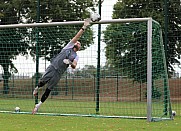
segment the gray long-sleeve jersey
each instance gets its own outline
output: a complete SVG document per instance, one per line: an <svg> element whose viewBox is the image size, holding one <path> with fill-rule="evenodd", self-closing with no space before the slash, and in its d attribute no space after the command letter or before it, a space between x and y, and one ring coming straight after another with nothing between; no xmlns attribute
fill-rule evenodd
<svg viewBox="0 0 181 131"><path fill-rule="evenodd" d="M74 43L70 41L62 50L58 55L54 58L53 59L51 62L51 65L61 74L63 74L65 72L69 65L65 64L63 61L64 59L68 59L73 62L74 60L78 61L79 58L77 54L73 49L74 45Z"/></svg>

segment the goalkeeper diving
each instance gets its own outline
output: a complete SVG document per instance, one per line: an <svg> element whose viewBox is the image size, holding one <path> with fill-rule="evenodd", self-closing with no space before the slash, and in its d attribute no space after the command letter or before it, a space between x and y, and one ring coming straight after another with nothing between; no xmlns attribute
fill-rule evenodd
<svg viewBox="0 0 181 131"><path fill-rule="evenodd" d="M40 100L38 104L36 104L32 112L32 114L35 114L38 110L48 97L50 93L57 84L59 81L64 72L66 71L69 66L69 65L74 69L75 69L79 58L77 54L77 51L79 51L81 47L81 43L78 41L82 35L83 33L90 24L91 20L89 18L84 20L84 23L82 27L78 32L67 45L63 48L59 54L52 59L51 63L47 68L41 79L39 81L38 86L34 89L33 94L35 96L37 95L39 88L44 86L46 83L46 89Z"/></svg>

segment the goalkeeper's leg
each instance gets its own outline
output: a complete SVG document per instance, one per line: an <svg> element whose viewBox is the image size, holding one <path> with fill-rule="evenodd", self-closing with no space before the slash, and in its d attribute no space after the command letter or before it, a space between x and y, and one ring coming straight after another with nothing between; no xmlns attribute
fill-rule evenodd
<svg viewBox="0 0 181 131"><path fill-rule="evenodd" d="M37 95L38 91L39 88L44 86L46 83L46 82L40 80L40 82L39 82L37 87L34 89L33 94L35 97Z"/></svg>
<svg viewBox="0 0 181 131"><path fill-rule="evenodd" d="M56 70L51 70L53 71L49 72L49 75L48 74L48 72L46 76L52 76L51 77L51 80L50 78L47 84L47 87L44 93L41 98L40 102L37 104L35 106L34 111L33 109L32 114L35 114L38 110L40 107L43 102L44 104L44 102L48 97L52 89L56 86L59 81L61 76L60 75ZM44 85L46 83L40 83L40 82L38 83L42 85L39 85L40 87ZM51 74L53 75L50 75Z"/></svg>
<svg viewBox="0 0 181 131"><path fill-rule="evenodd" d="M46 88L45 92L44 93L41 98L41 101L37 104L35 106L32 112L32 114L35 114L38 110L41 105L48 97L51 91L50 89Z"/></svg>
<svg viewBox="0 0 181 131"><path fill-rule="evenodd" d="M48 81L50 81L51 78L54 77L55 72L56 72L54 68L51 66L49 66L46 70L44 74L40 80L36 88L34 89L33 94L35 97L37 95L38 91L39 88L44 86Z"/></svg>

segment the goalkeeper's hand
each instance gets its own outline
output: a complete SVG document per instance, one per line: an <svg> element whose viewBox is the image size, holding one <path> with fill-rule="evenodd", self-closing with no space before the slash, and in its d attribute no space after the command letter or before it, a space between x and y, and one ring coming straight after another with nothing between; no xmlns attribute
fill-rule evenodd
<svg viewBox="0 0 181 131"><path fill-rule="evenodd" d="M84 20L84 24L82 28L85 30L87 27L88 26L90 25L91 20L92 19L88 18Z"/></svg>
<svg viewBox="0 0 181 131"><path fill-rule="evenodd" d="M72 63L69 59L65 59L62 61L66 64L72 65Z"/></svg>

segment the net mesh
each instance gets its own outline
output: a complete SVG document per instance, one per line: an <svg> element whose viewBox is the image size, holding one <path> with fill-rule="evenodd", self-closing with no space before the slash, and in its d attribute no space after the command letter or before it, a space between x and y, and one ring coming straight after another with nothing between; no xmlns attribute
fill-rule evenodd
<svg viewBox="0 0 181 131"><path fill-rule="evenodd" d="M147 37L147 22L129 22L125 23L101 24L101 34L102 38L100 50L100 77L98 74L97 66L99 59L97 56L98 45L97 38L97 24L87 30L80 40L83 45L82 49L78 54L80 59L76 70L69 69L63 74L61 79L50 95L48 99L41 107L37 113L52 113L52 115L92 115L101 114L98 116L117 117L139 117L137 118L146 117L147 111ZM62 25L49 27L47 23L47 27L40 27L12 28L0 29L0 48L2 49L0 57L2 76L2 80L0 83L0 91L1 97L0 105L0 110L14 112L14 108L18 106L21 108L21 112L30 113L34 106L35 102L32 93L35 87L37 78L41 77L43 73L50 63L51 58L59 52L70 40L80 27L79 25ZM160 27L157 23L153 22L152 51L152 118L170 118L171 107L167 74L163 47L162 36ZM43 93L46 87L39 89L39 99ZM36 62L38 62L38 76L36 72L37 68ZM99 112L96 111L97 104L99 104Z"/></svg>

